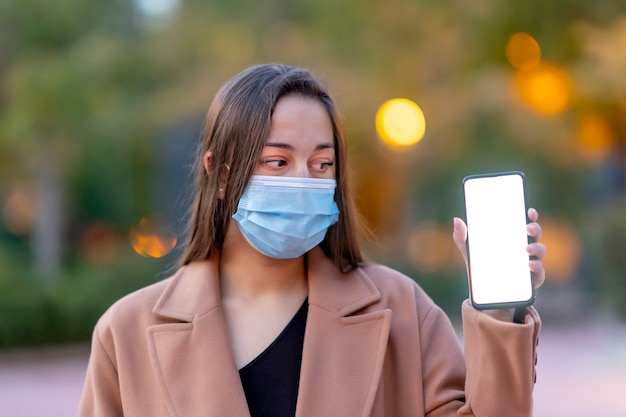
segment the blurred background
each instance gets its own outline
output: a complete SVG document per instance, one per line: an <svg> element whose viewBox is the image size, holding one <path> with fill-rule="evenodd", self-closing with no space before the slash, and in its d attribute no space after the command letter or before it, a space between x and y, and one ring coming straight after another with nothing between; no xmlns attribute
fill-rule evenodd
<svg viewBox="0 0 626 417"><path fill-rule="evenodd" d="M591 317L609 317L621 323L626 319L626 90L626 0L476 1L389 0L385 2L358 0L111 0L102 2L78 0L4 0L0 2L0 350L87 343L96 320L113 301L132 290L167 277L181 252L191 182L190 165L201 134L204 115L217 89L232 76L254 63L277 62L306 67L325 81L344 115L359 206L377 240L366 244L368 256L413 276L458 323L460 301L468 296L464 265L451 240L452 216L463 216L461 181L464 175L516 169L526 173L529 206L538 208L548 254L545 260L547 279L537 298L546 325L566 325Z"/></svg>

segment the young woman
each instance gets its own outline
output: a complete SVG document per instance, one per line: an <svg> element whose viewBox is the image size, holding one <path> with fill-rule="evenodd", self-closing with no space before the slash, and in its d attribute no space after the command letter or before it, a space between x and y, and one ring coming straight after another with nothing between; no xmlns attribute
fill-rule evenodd
<svg viewBox="0 0 626 417"><path fill-rule="evenodd" d="M323 85L305 70L282 65L261 65L247 69L224 84L208 111L203 141L198 154L196 193L189 225L189 240L179 269L172 277L124 297L110 308L97 323L79 416L196 417L381 416L530 416L539 318L534 308L528 308L522 324L514 323L511 311L477 311L467 301L462 306L465 345L464 354L447 317L413 280L387 267L363 262L357 235L359 227L346 170L346 146L338 113ZM529 244L528 253L537 258L528 265L536 273L536 285L543 283L543 244ZM466 229L461 219L454 219L454 240L464 256ZM528 234L538 240L541 234L536 210L529 210Z"/></svg>

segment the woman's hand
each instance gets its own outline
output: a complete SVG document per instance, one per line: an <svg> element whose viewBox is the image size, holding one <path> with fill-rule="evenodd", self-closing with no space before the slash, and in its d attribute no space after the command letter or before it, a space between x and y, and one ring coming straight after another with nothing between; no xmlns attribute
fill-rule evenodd
<svg viewBox="0 0 626 417"><path fill-rule="evenodd" d="M539 243L542 233L541 227L537 222L539 215L537 211L533 208L528 209L528 216L531 222L526 226L528 235L531 236L532 243L527 246L527 251L531 258L529 265L530 269L535 275L535 287L538 288L545 282L545 271L542 262L546 254L546 249L543 244Z"/></svg>
<svg viewBox="0 0 626 417"><path fill-rule="evenodd" d="M534 274L534 284L537 289L545 282L545 271L542 262L546 253L546 249L544 245L539 243L542 233L541 227L537 222L539 216L538 211L531 207L528 211L528 217L530 221L526 227L528 235L531 237L531 242L526 248L530 257L529 268ZM468 259L466 243L467 235L467 225L459 218L454 218L454 224L453 239L457 247L463 256L467 269L468 267ZM496 310L483 310L488 314L500 319L508 321L512 321L513 317L513 309L500 309Z"/></svg>

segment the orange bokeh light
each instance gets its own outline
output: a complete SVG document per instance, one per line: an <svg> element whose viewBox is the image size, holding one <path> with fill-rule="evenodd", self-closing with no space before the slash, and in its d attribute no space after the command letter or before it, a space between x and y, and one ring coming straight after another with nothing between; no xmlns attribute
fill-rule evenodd
<svg viewBox="0 0 626 417"><path fill-rule="evenodd" d="M542 234L541 243L545 245L547 252L543 262L549 282L563 283L567 282L574 278L580 262L581 252L581 245L579 235L571 225L553 221L544 218L541 222L542 228Z"/></svg>
<svg viewBox="0 0 626 417"><path fill-rule="evenodd" d="M519 32L512 35L507 44L505 52L508 61L513 67L519 70L530 70L535 68L539 65L541 58L541 50L537 41L529 34L523 32Z"/></svg>
<svg viewBox="0 0 626 417"><path fill-rule="evenodd" d="M117 230L104 224L92 224L83 231L80 241L83 255L88 261L95 265L105 265L113 261L119 255L120 245L120 236Z"/></svg>
<svg viewBox="0 0 626 417"><path fill-rule="evenodd" d="M12 233L16 235L24 235L30 232L34 225L36 214L36 204L34 194L30 188L23 185L18 185L10 193L3 207L3 216L6 227Z"/></svg>
<svg viewBox="0 0 626 417"><path fill-rule="evenodd" d="M578 147L584 159L592 163L598 163L605 159L610 153L614 139L614 134L606 119L598 114L582 114L578 120Z"/></svg>
<svg viewBox="0 0 626 417"><path fill-rule="evenodd" d="M515 74L515 86L524 103L534 110L542 114L550 115L558 113L566 109L571 99L573 87L569 74L560 68L554 65L543 64L533 70L525 71L517 71Z"/></svg>
<svg viewBox="0 0 626 417"><path fill-rule="evenodd" d="M168 254L175 246L177 242L177 238L175 234L162 218L156 216L154 217L145 217L140 220L137 226L130 229L130 239L133 249L140 255L146 257L160 258Z"/></svg>

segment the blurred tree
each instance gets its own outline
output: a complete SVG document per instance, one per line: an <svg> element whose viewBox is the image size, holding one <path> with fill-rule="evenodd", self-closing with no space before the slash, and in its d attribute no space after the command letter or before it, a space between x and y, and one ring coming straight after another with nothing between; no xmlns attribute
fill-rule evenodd
<svg viewBox="0 0 626 417"><path fill-rule="evenodd" d="M104 123L96 125L91 121L111 104L105 100L115 91L125 87L115 81L115 73L120 71L118 62L105 59L94 63L94 55L103 52L96 43L101 39L109 39L114 44L122 45L133 36L133 25L128 2L120 1L97 3L74 0L62 0L52 3L29 0L1 2L0 7L0 36L4 41L1 48L0 71L0 121L3 126L0 145L4 161L4 172L16 177L34 178L36 185L36 219L31 232L34 264L39 276L52 279L59 273L64 245L65 184L70 164L101 126L115 121L110 118ZM94 40L96 50L86 51L84 43ZM135 56L123 47L125 60L131 59ZM132 66L121 70L126 73Z"/></svg>
<svg viewBox="0 0 626 417"><path fill-rule="evenodd" d="M576 150L578 115L592 107L594 115L607 116L606 125L616 138L623 137L623 66L612 52L620 48L624 24L615 24L626 12L623 0L596 2L563 0L514 2L495 0L438 2L430 0L346 1L276 0L257 2L250 0L172 0L172 8L159 14L140 8L140 0L113 0L108 2L7 0L0 3L0 180L35 179L39 193L36 227L31 234L39 272L54 275L66 244L80 246L82 229L93 223L109 225L125 233L133 222L155 209L154 192L162 156L175 146L189 148L191 140L179 138L200 133L202 116L218 87L235 73L254 63L276 61L309 67L326 79L345 116L362 209L383 244L372 249L374 255L401 266L412 275L420 274L408 261L407 241L415 241L414 225L434 222L448 229L450 216L461 214L460 178L469 173L513 168L524 170L532 182L530 199L546 214L562 217L574 224L583 220L587 201L585 177L588 167ZM533 35L541 47L541 59L556 64L571 76L576 87L565 111L547 116L527 107L512 87L515 70L506 62L505 49L509 37L520 30ZM397 97L410 98L421 106L426 116L426 136L419 144L401 153L388 150L377 141L374 125L375 112L384 101ZM442 276L459 281L462 270L441 269L424 279L437 284ZM63 215L67 216L72 241L66 239ZM591 105L604 102L608 93L610 106Z"/></svg>

